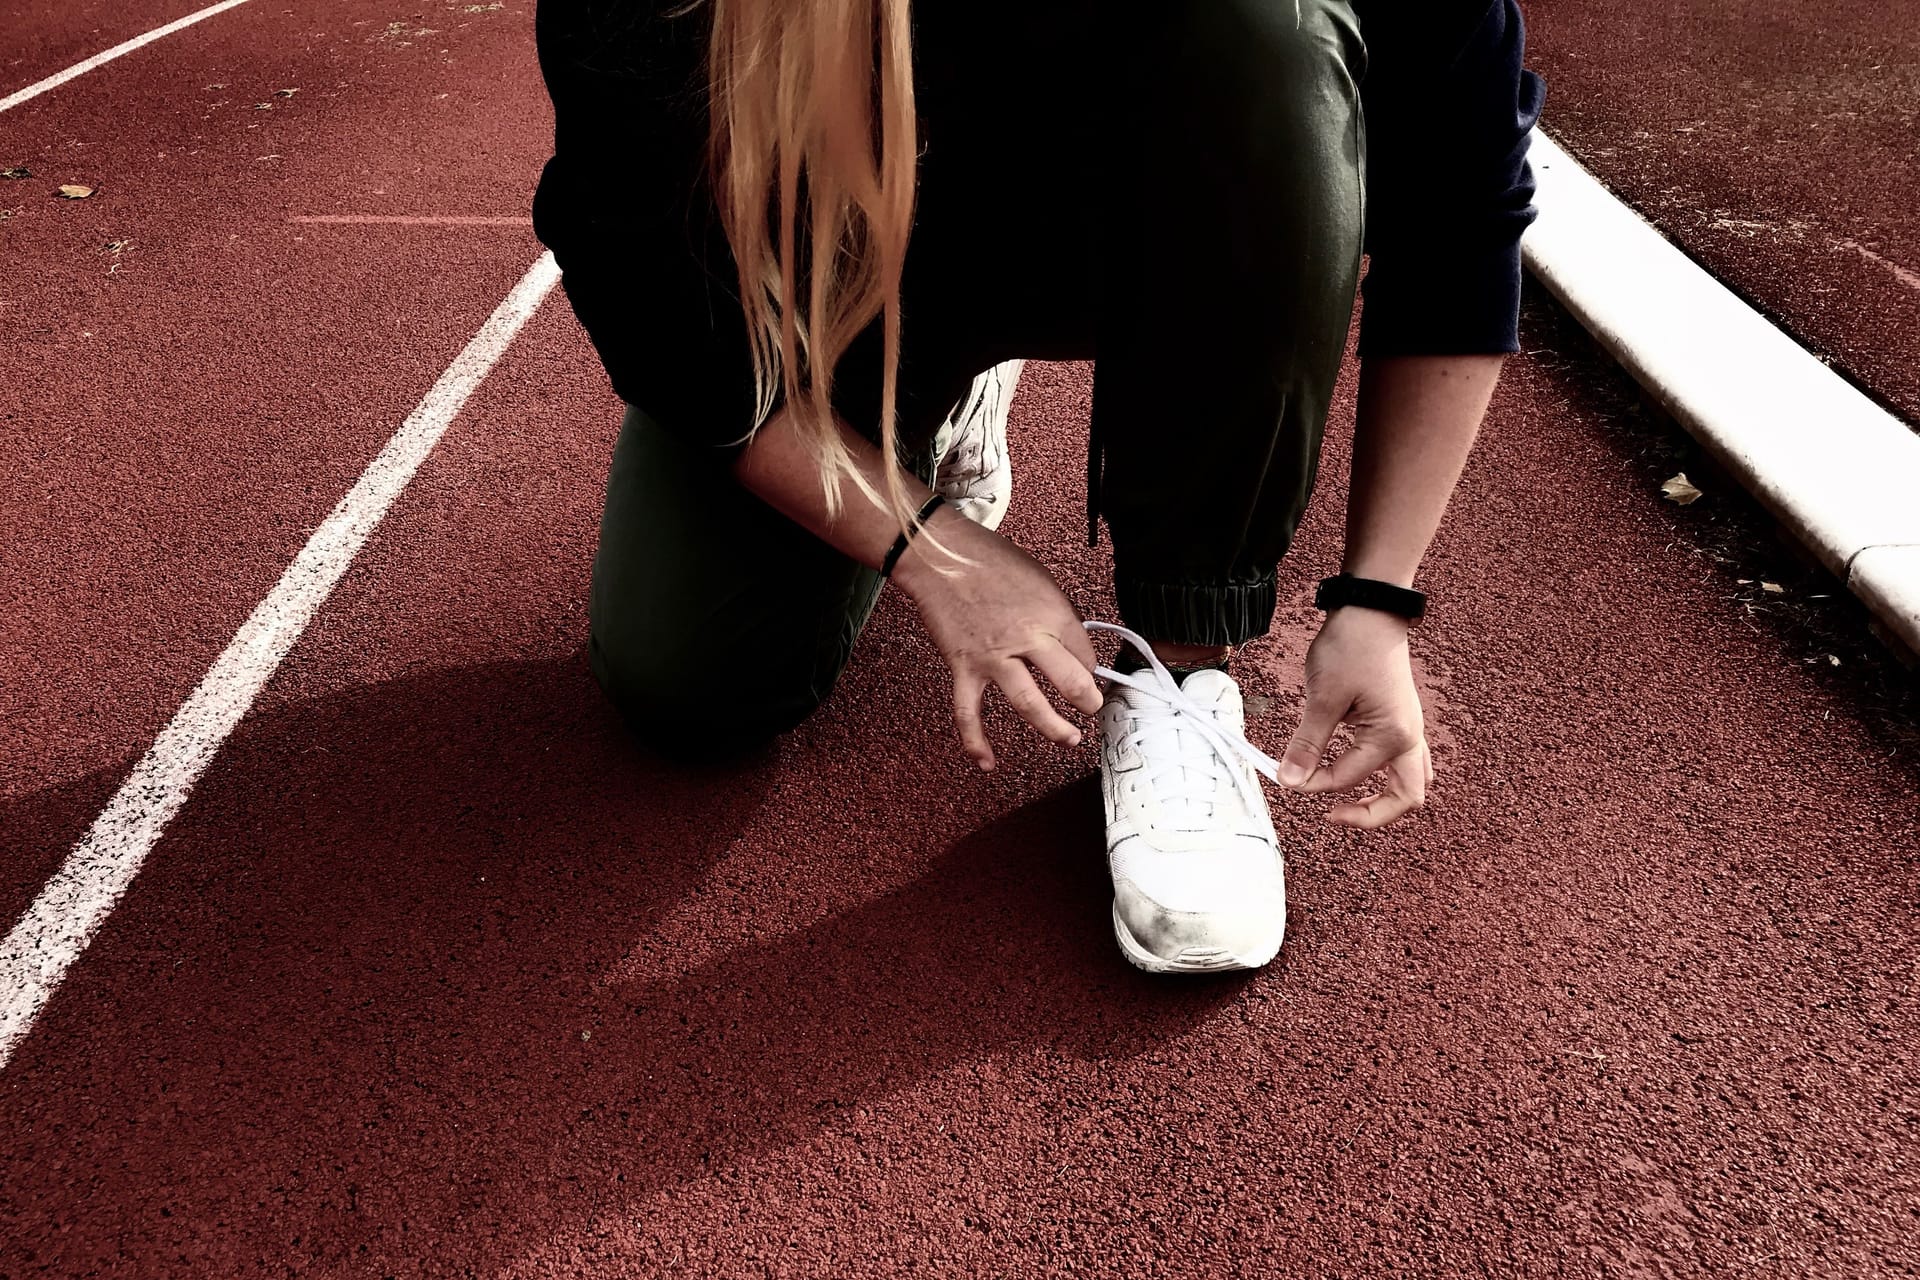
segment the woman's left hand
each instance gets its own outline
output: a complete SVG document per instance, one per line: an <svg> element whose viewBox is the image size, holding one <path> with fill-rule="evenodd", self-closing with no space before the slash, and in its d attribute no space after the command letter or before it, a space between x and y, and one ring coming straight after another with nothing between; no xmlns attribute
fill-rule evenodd
<svg viewBox="0 0 1920 1280"><path fill-rule="evenodd" d="M1425 737L1422 710L1412 677L1406 620L1377 610L1349 606L1331 613L1311 646L1306 660L1305 709L1280 766L1280 782L1306 794L1352 790L1378 771L1384 771L1384 782L1377 790L1330 810L1328 820L1366 830L1386 825L1421 807L1433 777L1431 754ZM1344 722L1353 732L1352 744L1324 768L1321 763L1335 729Z"/></svg>

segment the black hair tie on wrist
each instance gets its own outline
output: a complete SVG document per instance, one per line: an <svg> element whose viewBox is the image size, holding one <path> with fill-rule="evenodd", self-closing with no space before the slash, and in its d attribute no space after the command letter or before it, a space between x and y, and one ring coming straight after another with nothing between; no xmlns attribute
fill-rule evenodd
<svg viewBox="0 0 1920 1280"><path fill-rule="evenodd" d="M912 539L923 527L932 514L946 502L943 495L936 493L924 503L909 526L899 534L882 563L880 574L883 579L889 579L899 560L908 547Z"/></svg>

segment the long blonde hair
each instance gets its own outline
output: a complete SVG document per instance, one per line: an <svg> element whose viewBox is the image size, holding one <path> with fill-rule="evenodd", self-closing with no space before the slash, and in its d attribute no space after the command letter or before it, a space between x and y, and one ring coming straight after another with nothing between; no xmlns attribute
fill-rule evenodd
<svg viewBox="0 0 1920 1280"><path fill-rule="evenodd" d="M755 431L767 419L779 391L820 471L829 513L838 513L843 477L907 525L914 510L898 479L896 428L901 331L901 281L914 209L917 132L911 57L909 0L710 0L710 168L719 210L735 258L751 347L756 389ZM883 323L883 364L878 431L886 475L884 498L856 469L836 428L831 402L836 367L849 345L878 316Z"/></svg>

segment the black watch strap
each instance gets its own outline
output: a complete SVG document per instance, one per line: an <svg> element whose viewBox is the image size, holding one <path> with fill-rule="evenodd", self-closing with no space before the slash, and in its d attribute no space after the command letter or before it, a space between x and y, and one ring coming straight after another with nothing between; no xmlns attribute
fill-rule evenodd
<svg viewBox="0 0 1920 1280"><path fill-rule="evenodd" d="M1344 573L1321 580L1315 598L1315 607L1329 612L1347 605L1375 609L1413 620L1421 618L1425 611L1426 597L1422 592L1381 581L1356 577Z"/></svg>

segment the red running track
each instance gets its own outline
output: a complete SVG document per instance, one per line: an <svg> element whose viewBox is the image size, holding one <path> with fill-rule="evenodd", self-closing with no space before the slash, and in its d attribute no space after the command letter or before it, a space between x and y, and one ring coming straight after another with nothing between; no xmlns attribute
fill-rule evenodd
<svg viewBox="0 0 1920 1280"><path fill-rule="evenodd" d="M523 214L551 127L523 15L432 6L442 30L420 40L418 20L392 31L390 10L358 0L328 11L329 30L259 0L195 25L0 116L0 167L29 167L35 178L0 183L18 213L0 224L7 270L0 284L0 413L7 455L0 476L0 546L33 552L0 556L0 794L24 794L105 771L11 849L0 877L0 902L14 915L116 786L120 767L147 746L306 539L539 251L529 229L306 225L289 219L322 214ZM63 181L95 186L90 199L66 202L50 194Z"/></svg>
<svg viewBox="0 0 1920 1280"><path fill-rule="evenodd" d="M183 7L179 0L18 0L7 9L6 45L0 52L0 97L4 97L139 36L197 12L198 8ZM250 0L263 9L269 0Z"/></svg>
<svg viewBox="0 0 1920 1280"><path fill-rule="evenodd" d="M629 746L582 660L586 566L618 405L557 296L496 368L178 817L128 895L0 1078L0 1274L734 1275L1029 1274L1897 1274L1916 1267L1915 892L1920 793L1911 726L1876 700L1899 680L1837 621L1830 635L1795 621L1814 582L1783 568L1722 497L1677 510L1656 495L1672 451L1537 301L1429 574L1439 606L1417 649L1443 776L1419 819L1372 838L1319 826L1316 803L1275 798L1291 850L1292 934L1275 967L1242 980L1165 983L1128 970L1110 943L1091 749L1061 753L1001 722L1002 770L980 776L952 746L938 659L897 599L887 599L831 705L778 749L734 772L668 770ZM299 543L530 257L525 237L463 229L425 261L397 231L346 228L324 250L371 297L428 296L384 322L376 306L315 306L305 342L278 336L271 361L204 339L196 383L234 408L153 460L123 415L89 422L113 467L37 443L62 485L3 509L27 534L27 606L115 612L87 596L101 563L145 584L138 629L108 630L99 666L45 678L37 627L6 638L9 681L84 686L7 751L0 854L24 901L145 744L136 715L94 727L128 686L151 734ZM1088 613L1111 616L1104 560L1078 540L1087 370L1033 365L1015 414L1015 537L1060 571ZM309 172L444 164L432 209L525 199L452 152L538 157L542 120L392 122L417 86L395 73L395 105L312 124ZM1285 738L1312 619L1307 586L1335 557L1350 381L1275 634L1243 663L1257 741ZM176 318L221 298L224 238L256 240L261 271L308 262L266 206L179 231ZM63 516L117 520L124 505L184 538L203 521L217 532L185 557L155 537L79 562ZM449 77L527 69L528 12L493 14L502 57ZM73 358L29 374L77 399L93 369ZM265 411L292 395L316 408L268 432ZM142 348L123 378L170 375ZM1785 583L1786 605L1741 578Z"/></svg>
<svg viewBox="0 0 1920 1280"><path fill-rule="evenodd" d="M1528 4L1529 60L1549 81L1546 126L1582 163L1698 260L1818 353L1920 429L1920 75L1920 12L1904 0L1832 0L1816 5L1764 5L1741 0L1533 0Z"/></svg>

